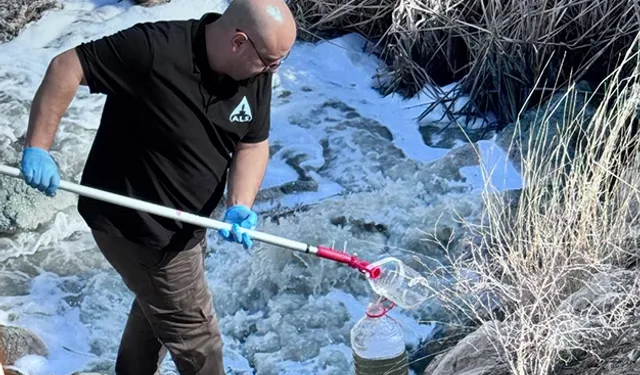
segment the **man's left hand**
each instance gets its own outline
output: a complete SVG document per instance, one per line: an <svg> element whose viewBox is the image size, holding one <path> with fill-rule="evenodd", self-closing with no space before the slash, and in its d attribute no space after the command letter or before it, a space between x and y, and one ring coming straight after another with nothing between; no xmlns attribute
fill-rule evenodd
<svg viewBox="0 0 640 375"><path fill-rule="evenodd" d="M219 229L218 234L228 241L234 241L243 244L244 248L247 249L251 248L253 241L247 233L240 233L239 228L255 229L258 219L257 214L250 209L243 205L234 205L226 210L223 221L232 225L231 231L224 229Z"/></svg>

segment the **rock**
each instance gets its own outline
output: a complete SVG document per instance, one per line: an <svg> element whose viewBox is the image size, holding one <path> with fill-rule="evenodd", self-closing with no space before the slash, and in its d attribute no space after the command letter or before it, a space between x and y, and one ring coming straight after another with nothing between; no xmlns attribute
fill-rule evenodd
<svg viewBox="0 0 640 375"><path fill-rule="evenodd" d="M12 367L8 367L4 369L5 373L5 375L31 375L28 373L24 372L17 368ZM0 375L2 375L2 373L0 373Z"/></svg>
<svg viewBox="0 0 640 375"><path fill-rule="evenodd" d="M286 182L280 185L270 187L259 191L256 197L256 202L271 201L281 198L286 195L308 192L313 192L318 191L319 185L308 173L303 166L307 158L306 154L295 153L290 151L283 151L281 155L287 165L296 171L299 178L295 181ZM280 151L281 147L276 145L271 147L270 152L271 156Z"/></svg>
<svg viewBox="0 0 640 375"><path fill-rule="evenodd" d="M640 361L637 360L640 350L640 308L635 308L635 318L628 324L626 329L622 330L621 335L602 342L595 355L584 356L568 364L563 368L555 373L559 375L636 375L640 373Z"/></svg>
<svg viewBox="0 0 640 375"><path fill-rule="evenodd" d="M331 224L342 227L346 226L350 226L350 231L355 234L359 232L382 233L388 238L390 235L388 225L380 223L366 221L361 219L348 217L341 215L342 216L332 217L330 220Z"/></svg>
<svg viewBox="0 0 640 375"><path fill-rule="evenodd" d="M319 186L317 182L311 179L299 179L297 180L284 183L284 184L271 187L261 190L257 193L255 201L258 202L270 202L290 194L296 194L306 192L313 192L318 191Z"/></svg>
<svg viewBox="0 0 640 375"><path fill-rule="evenodd" d="M560 357L553 365L556 375L628 375L640 373L640 315L639 298L629 297L640 295L640 271L621 270L612 273L595 275L561 304L553 318L564 334L555 338L560 350ZM424 375L472 375L489 374L496 375L509 373L507 366L500 361L496 348L501 345L493 345L492 340L497 328L504 332L505 325L491 321L463 339L445 353L435 357L424 371ZM429 361L426 357L447 349L440 344L448 345L457 339L453 336L462 332L444 330L435 333L434 338L420 349L418 360ZM592 340L585 342L585 337L591 331L596 332L589 334ZM572 362L564 364L562 358L571 358ZM599 329L602 334L593 339ZM618 329L614 333L613 323Z"/></svg>
<svg viewBox="0 0 640 375"><path fill-rule="evenodd" d="M436 355L445 352L453 347L476 328L475 327L453 324L444 324L436 322L434 332L428 340L420 344L419 349L411 352L409 360L412 369L417 372L425 369L432 362Z"/></svg>
<svg viewBox="0 0 640 375"><path fill-rule="evenodd" d="M168 3L172 0L135 0L136 4L147 7L150 7L167 3Z"/></svg>
<svg viewBox="0 0 640 375"><path fill-rule="evenodd" d="M28 355L36 355L45 357L49 355L49 350L41 339L33 332L27 329L15 326L6 326L0 325L0 363L6 366L12 365L21 358Z"/></svg>
<svg viewBox="0 0 640 375"><path fill-rule="evenodd" d="M496 375L505 375L510 374L509 367L500 360L500 355L496 350L496 346L492 339L494 335L493 331L502 329L502 324L497 321L492 321L487 323L474 332L463 339L451 350L436 357L426 369L423 375L483 375L487 374Z"/></svg>
<svg viewBox="0 0 640 375"><path fill-rule="evenodd" d="M475 146L471 144L464 144L464 145L454 148L449 151L443 156L432 162L418 172L417 176L420 181L427 182L435 176L439 178L451 181L463 182L465 180L460 171L462 167L480 166L480 161Z"/></svg>
<svg viewBox="0 0 640 375"><path fill-rule="evenodd" d="M39 225L50 221L56 213L75 204L75 196L66 192L60 190L56 197L51 198L25 184L22 179L5 176L0 176L0 201L2 204L0 207L0 233L13 233L20 230L33 230L37 229Z"/></svg>
<svg viewBox="0 0 640 375"><path fill-rule="evenodd" d="M53 9L58 9L63 6L56 0L0 0L0 44L9 41L17 36L27 23L38 20L44 12Z"/></svg>
<svg viewBox="0 0 640 375"><path fill-rule="evenodd" d="M640 302L639 298L628 298L640 294L640 272L628 270L621 270L607 274L596 274L589 280L576 292L570 295L559 307L556 316L563 317L556 324L560 325L564 332L560 344L566 347L564 357L570 356L579 358L585 355L584 351L596 353L601 353L609 351L617 345L625 346L633 346L633 342L624 342L628 337L623 331L625 326L634 326L640 320L629 307L636 305ZM616 345L605 345L598 332L611 334L611 341L616 343ZM615 328L622 334L619 338L614 332Z"/></svg>
<svg viewBox="0 0 640 375"><path fill-rule="evenodd" d="M544 157L549 156L552 152L544 152L553 150L559 146L558 141L559 132L570 120L581 121L580 126L584 129L594 115L596 108L584 98L591 90L588 83L581 82L576 85L575 91L570 93L559 91L548 102L533 108L523 114L519 121L509 124L496 136L496 143L505 151L517 170L521 170L521 161L526 160L529 153L529 147L535 149L541 146L543 151L537 152ZM574 142L568 145L569 156L573 157L576 138Z"/></svg>
<svg viewBox="0 0 640 375"><path fill-rule="evenodd" d="M576 316L587 316L591 314L600 314L606 311L612 311L615 306L621 302L632 289L637 290L640 279L640 272L622 270L611 274L597 274L588 281L581 288L566 299L560 306L560 313L563 314L567 313Z"/></svg>
<svg viewBox="0 0 640 375"><path fill-rule="evenodd" d="M443 127L433 124L429 124L425 125L421 125L419 129L423 139L423 142L429 147L450 149L455 147L461 143L465 144L471 142L476 142L482 140L490 140L494 135L494 131L492 130L482 128L478 129L464 129L457 125L454 125Z"/></svg>

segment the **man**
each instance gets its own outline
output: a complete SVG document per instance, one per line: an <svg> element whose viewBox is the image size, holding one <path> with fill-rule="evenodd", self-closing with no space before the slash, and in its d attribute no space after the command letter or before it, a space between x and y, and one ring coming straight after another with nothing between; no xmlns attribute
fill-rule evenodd
<svg viewBox="0 0 640 375"><path fill-rule="evenodd" d="M141 23L98 40L83 44L54 57L33 100L21 167L26 183L51 196L55 195L60 179L57 165L48 153L61 118L80 84L87 85L92 93L105 93L107 97L101 121L82 176L81 184L205 216L211 215L228 187L224 220L236 226L255 228L257 217L251 208L264 175L269 154L268 142L272 73L287 55L296 37L294 17L282 0L234 0L222 15L210 13L197 20ZM215 375L224 373L221 338L204 272L205 229L80 196L78 210L90 228L100 250L135 296L121 341L116 363L117 375L153 375L168 350L181 375ZM251 237L220 230L222 237L251 247Z"/></svg>

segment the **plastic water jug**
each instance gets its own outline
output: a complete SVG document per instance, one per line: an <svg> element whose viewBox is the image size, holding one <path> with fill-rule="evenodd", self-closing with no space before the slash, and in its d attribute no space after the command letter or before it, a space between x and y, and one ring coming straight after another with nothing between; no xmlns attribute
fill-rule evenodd
<svg viewBox="0 0 640 375"><path fill-rule="evenodd" d="M394 319L387 315L388 310L379 299L369 304L365 315L355 324L350 333L350 338L356 375L408 375L409 371L407 354L402 326Z"/></svg>

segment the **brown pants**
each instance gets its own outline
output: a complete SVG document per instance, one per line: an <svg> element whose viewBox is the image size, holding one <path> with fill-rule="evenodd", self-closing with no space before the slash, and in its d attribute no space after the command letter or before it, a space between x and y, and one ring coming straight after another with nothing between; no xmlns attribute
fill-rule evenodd
<svg viewBox="0 0 640 375"><path fill-rule="evenodd" d="M120 275L127 286L135 296L119 347L115 371L117 375L159 375L158 368L168 351L181 375L224 375L221 335L213 306L212 296L206 282L204 267L205 241L194 248L177 252L161 252L148 249L120 238L110 236L93 230L93 235L100 250L108 261Z"/></svg>

